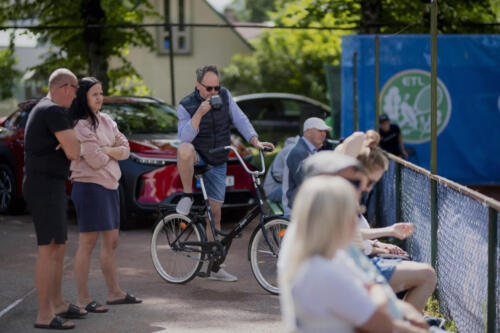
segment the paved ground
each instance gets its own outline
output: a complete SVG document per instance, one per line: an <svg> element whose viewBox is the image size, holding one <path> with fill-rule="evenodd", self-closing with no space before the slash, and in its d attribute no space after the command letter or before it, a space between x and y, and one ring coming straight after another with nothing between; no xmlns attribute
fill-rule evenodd
<svg viewBox="0 0 500 333"><path fill-rule="evenodd" d="M197 278L185 285L176 285L168 284L158 276L152 265L149 249L151 233L150 229L146 229L121 232L117 258L120 283L123 289L144 299L144 304L112 306L107 314L89 314L86 319L73 321L78 325L72 332L239 332L282 332L279 314L279 302L277 296L270 295L259 287L252 274L247 256L248 239L253 228L253 223L247 229L242 239L236 239L226 261L228 271L239 276L239 281L235 283L226 283ZM0 332L41 332L33 328L37 308L36 293L34 289L34 269L36 258L36 241L30 215L0 216ZM73 221L69 228L69 246L66 254L63 284L63 292L66 300L76 302L76 291L73 273L73 259L77 244L77 228ZM102 303L106 301L106 291L99 265L98 251L94 251L89 283L91 293L95 299Z"/></svg>

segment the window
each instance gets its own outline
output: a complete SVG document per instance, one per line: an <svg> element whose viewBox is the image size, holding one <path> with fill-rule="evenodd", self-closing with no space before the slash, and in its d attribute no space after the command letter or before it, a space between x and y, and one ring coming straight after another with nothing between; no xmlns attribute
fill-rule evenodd
<svg viewBox="0 0 500 333"><path fill-rule="evenodd" d="M158 49L160 54L169 54L170 50L172 46L174 54L188 54L192 52L191 35L191 28L189 27L183 26L183 24L190 21L190 5L191 0L163 0L165 22L179 24L178 26L172 26L171 29L172 36L170 36L170 30L168 26L160 27L158 29Z"/></svg>
<svg viewBox="0 0 500 333"><path fill-rule="evenodd" d="M160 134L177 134L177 117L175 111L164 104L156 103L141 103L126 102L122 103L104 103L101 111L109 115L117 123L119 130L127 136L135 134L153 133Z"/></svg>
<svg viewBox="0 0 500 333"><path fill-rule="evenodd" d="M300 102L294 100L288 99L282 99L283 110L285 117L289 117L296 118L300 117L301 111L301 107Z"/></svg>

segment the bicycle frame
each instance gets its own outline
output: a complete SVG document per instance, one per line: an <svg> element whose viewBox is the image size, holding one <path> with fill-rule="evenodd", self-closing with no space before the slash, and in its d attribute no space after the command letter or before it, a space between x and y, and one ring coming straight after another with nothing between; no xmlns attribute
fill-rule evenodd
<svg viewBox="0 0 500 333"><path fill-rule="evenodd" d="M261 228L264 238L270 249L273 255L277 255L274 250L268 238L264 228L265 212L262 196L259 188L260 182L259 176L263 175L265 172L265 167L263 153L260 149L259 151L261 166L261 170L252 171L248 169L246 164L236 149L231 146L225 146L224 149L227 150L229 149L233 151L247 173L251 175L253 184L257 197L258 205L252 208L240 221L237 226L226 235L216 229L211 209L206 192L202 175L198 176L199 181L200 179L201 188L206 208L212 234L214 238L215 242L219 242L218 235L223 235L224 237L219 241L226 249L226 253L229 248L233 239L248 225L252 222L255 217L260 214L259 224Z"/></svg>
<svg viewBox="0 0 500 333"><path fill-rule="evenodd" d="M236 227L227 234L216 229L211 207L205 187L203 175L195 175L200 182L201 191L204 199L210 227L214 240L209 242L206 237L205 233L202 234L204 238L202 242L191 241L179 242L179 240L185 233L187 229L183 230L172 243L167 234L167 241L176 249L182 248L183 251L194 252L200 252L209 255L209 264L207 268L207 273L198 273L198 275L203 274L207 276L215 263L217 269L220 264L224 262L227 254L234 238L238 236L245 227L246 227L260 214L259 224L265 240L272 254L278 256L270 242L264 227L264 223L266 218L262 195L259 188L260 182L259 176L263 175L265 171L263 152L259 150L261 162L261 170L251 171L247 166L237 151L231 146L225 146L217 149L229 149L233 150L247 173L251 175L253 184L257 198L258 204L249 210L245 216L241 219ZM196 224L201 224L205 219L202 213L195 213L192 217L191 223ZM224 236L220 240L219 236Z"/></svg>

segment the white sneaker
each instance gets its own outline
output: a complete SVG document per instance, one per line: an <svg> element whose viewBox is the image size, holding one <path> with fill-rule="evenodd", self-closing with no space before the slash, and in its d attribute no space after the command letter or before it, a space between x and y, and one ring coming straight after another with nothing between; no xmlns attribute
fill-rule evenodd
<svg viewBox="0 0 500 333"><path fill-rule="evenodd" d="M210 278L209 276L208 279L211 280L222 281L227 282L234 282L238 281L238 278L235 276L230 274L223 269L219 269L219 271L217 272L211 272Z"/></svg>
<svg viewBox="0 0 500 333"><path fill-rule="evenodd" d="M189 214L190 210L194 200L193 199L191 196L189 196L185 195L187 196L183 196L176 206L176 211L178 214L187 215Z"/></svg>

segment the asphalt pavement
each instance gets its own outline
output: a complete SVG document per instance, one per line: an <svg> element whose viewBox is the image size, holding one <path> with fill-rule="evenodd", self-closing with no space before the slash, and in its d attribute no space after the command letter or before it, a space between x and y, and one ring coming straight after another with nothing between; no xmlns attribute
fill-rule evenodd
<svg viewBox="0 0 500 333"><path fill-rule="evenodd" d="M85 319L75 320L76 328L68 332L238 332L282 332L283 328L280 319L279 298L263 290L253 277L247 256L248 240L257 222L255 220L245 231L242 238L234 240L232 247L226 260L226 270L240 278L237 282L229 283L197 278L184 285L175 285L165 282L156 272L151 261L150 250L151 228L120 232L120 243L116 253L119 281L122 289L143 299L143 304L108 306L110 312L103 314L90 313ZM0 214L0 332L43 332L47 330L33 329L37 308L36 291L34 287L34 270L37 254L36 238L30 215L6 216ZM73 259L77 246L78 233L74 217L70 217L68 236L68 248L64 262L63 295L68 302L76 303L76 289L73 271ZM89 287L92 297L99 302L104 304L106 300L106 288L99 264L99 243L93 253L89 282Z"/></svg>

